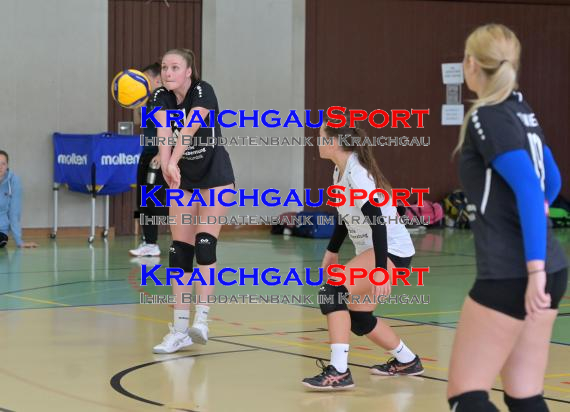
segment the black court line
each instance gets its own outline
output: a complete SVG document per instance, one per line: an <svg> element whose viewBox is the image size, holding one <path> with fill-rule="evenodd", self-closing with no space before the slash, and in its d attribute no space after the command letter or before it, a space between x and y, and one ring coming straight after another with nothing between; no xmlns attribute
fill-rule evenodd
<svg viewBox="0 0 570 412"><path fill-rule="evenodd" d="M410 322L419 324L424 325L432 326L441 327L449 329L456 329L456 327L452 326L448 326L448 324L454 323L458 323L456 322L440 322L442 323L434 322L428 322L416 321L390 317L380 316L381 318L393 320ZM554 341L551 340L550 343L553 344L565 346L570 346L570 343Z"/></svg>
<svg viewBox="0 0 570 412"><path fill-rule="evenodd" d="M43 270L39 271L0 272L0 275L21 275L54 273L54 270ZM133 269L136 265L135 264L125 267L103 267L95 268L94 272L98 273L106 270L110 271L125 270ZM458 254L449 254L433 252L438 254L423 256L413 256L416 258L429 258L459 256L467 256L475 258L475 256ZM81 267L82 268L66 269L58 269L57 273L78 272L87 272L91 273L91 270L87 268ZM303 263L320 263L323 259L303 259ZM279 264L289 264L295 262L285 261L276 261L272 260L272 265ZM260 262L240 262L239 265L255 265ZM168 267L165 264L161 264L162 267ZM444 265L440 266L433 266L436 267L447 267ZM311 271L317 271L318 269L311 269ZM453 267L457 265L449 265Z"/></svg>
<svg viewBox="0 0 570 412"><path fill-rule="evenodd" d="M448 329L456 329L456 327L447 325L449 322L434 323L430 321L418 321L399 318L389 317L380 315L379 317L385 319L393 320L403 322L409 322L414 324L431 326L447 328ZM293 306L299 306L311 309L321 309L312 306L300 304L290 304ZM551 339L550 343L560 345L566 346L570 346L570 343L561 342L553 341ZM456 321L452 323L457 323Z"/></svg>
<svg viewBox="0 0 570 412"><path fill-rule="evenodd" d="M17 275L38 274L52 273L56 272L59 274L69 272L87 272L91 273L91 268L80 267L82 268L68 269L59 269L56 271L52 270L30 271L8 272L0 272L0 275ZM132 269L135 265L131 266L125 267L106 267L108 268L103 267L95 268L93 272L101 272L107 270L125 270Z"/></svg>
<svg viewBox="0 0 570 412"><path fill-rule="evenodd" d="M120 279L111 279L89 280L84 280L54 284L23 289L11 291L3 292L0 293L0 296L4 295L24 292L44 289L62 286L66 286L71 285L85 283L94 283L115 282L124 281L128 282L129 278L124 278Z"/></svg>
<svg viewBox="0 0 570 412"><path fill-rule="evenodd" d="M280 350L267 348L253 345L244 344L218 339L212 338L211 340L222 343L231 344L256 349L283 354L296 356L318 360L323 358L313 356ZM449 380L426 375L420 375L416 377L418 377L441 382L447 382ZM554 398L544 397L545 400L562 403L570 404L570 401ZM366 365L349 362L349 365L363 368L370 369L370 365ZM504 391L500 389L496 388L491 388L491 390L504 393Z"/></svg>
<svg viewBox="0 0 570 412"><path fill-rule="evenodd" d="M134 302L103 303L96 304L51 306L28 308L20 308L0 309L0 312L7 311L36 310L53 309L75 308L88 307L123 305L129 305L140 304L139 300ZM442 327L449 329L456 329L456 327L448 325L456 324L458 321L448 322L424 321L411 320L384 316L378 316L382 318L403 322L407 322L414 325L395 325L390 327L430 326ZM291 304L289 305L313 309L319 309L319 308L307 305L299 304ZM565 346L570 346L570 343L554 341L551 340L550 343ZM566 317L570 316L570 312L567 313L559 314L558 317Z"/></svg>
<svg viewBox="0 0 570 412"><path fill-rule="evenodd" d="M84 283L96 283L113 282L128 281L131 277L136 275L133 274L126 278L114 279L106 279L84 280L75 281L48 285L29 288L14 290L12 291L0 292L0 296L8 294L19 293L50 288L61 286L65 286ZM431 265L428 267L436 267L440 268L449 267L460 267L475 266L475 264L459 264L457 265ZM231 279L239 279L239 275L237 273L235 277L229 276L229 275L224 278ZM166 277L157 276L157 280L166 281ZM158 285L154 285L150 284L146 286L154 286L161 287ZM314 273L318 273L318 269L314 269ZM473 274L464 274L470 276ZM313 273L313 269L311 269L311 273ZM255 285L247 285L252 287ZM161 286L167 286L166 284Z"/></svg>
<svg viewBox="0 0 570 412"><path fill-rule="evenodd" d="M260 333L241 334L237 335L231 335L213 336L209 339L216 338L226 338L241 337L262 336L273 335L277 334L281 335L288 334L309 333L322 332L327 332L327 329L323 328L318 328L313 330L293 331L266 332Z"/></svg>
<svg viewBox="0 0 570 412"><path fill-rule="evenodd" d="M153 405L162 407L166 405L156 401L150 400L134 394L125 389L122 385L121 381L127 374L140 369L157 364L178 360L178 359L208 356L244 352L249 352L259 350L255 347L254 349L238 350L218 352L204 353L188 355L172 358L140 364L117 373L110 379L110 384L113 389L119 393L134 400ZM175 408L178 410L189 412L198 412L190 409Z"/></svg>
<svg viewBox="0 0 570 412"><path fill-rule="evenodd" d="M134 302L129 302L107 303L90 304L78 305L71 305L63 304L51 306L52 304L45 303L46 306L39 307L19 308L0 309L0 312L20 311L27 310L34 310L57 309L67 309L74 308L93 307L104 306L123 305L127 305L140 304L139 300Z"/></svg>
<svg viewBox="0 0 570 412"><path fill-rule="evenodd" d="M210 339L219 338L247 337L257 336L280 335L285 335L303 333L329 332L326 328L318 328L313 330L297 331L286 331L272 332L256 333L233 335L211 336ZM419 324L405 325L389 325L393 328L402 327L411 327L424 326Z"/></svg>
<svg viewBox="0 0 570 412"><path fill-rule="evenodd" d="M458 321L444 322L440 322L432 321L429 323L436 325L449 325L458 324Z"/></svg>

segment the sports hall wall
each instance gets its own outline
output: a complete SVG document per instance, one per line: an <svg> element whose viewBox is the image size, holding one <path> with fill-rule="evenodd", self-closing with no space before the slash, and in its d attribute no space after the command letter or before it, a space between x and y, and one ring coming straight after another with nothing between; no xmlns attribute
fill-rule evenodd
<svg viewBox="0 0 570 412"><path fill-rule="evenodd" d="M456 140L457 127L441 127L439 109L446 95L441 80L440 63L461 60L466 29L488 21L499 21L514 27L523 42L521 86L538 114L563 175L563 195L570 197L570 149L568 139L570 104L570 83L566 69L570 67L569 0L499 2L376 0L354 2L305 0L265 0L261 8L257 0L169 0L170 9L162 1L116 0L60 0L52 2L7 0L0 2L0 13L3 17L0 34L5 72L4 81L0 117L3 127L1 146L10 153L10 165L22 179L24 186L23 227L28 228L48 228L52 222L53 130L68 133L92 133L115 127L118 120L130 120L130 114L122 113L109 99L109 76L126 66L146 64L168 47L189 46L201 51L199 61L203 78L213 83L222 107L234 109L318 109L336 103L365 109L427 107L433 110L422 133L431 137L430 148L377 147L376 153L382 169L395 185L406 187L430 186L435 200L457 186L455 166L448 158ZM315 148L229 147L239 187L314 188L330 185L331 169L327 162L319 160ZM63 190L60 194L60 226L89 226L89 202L88 197ZM112 222L119 233L132 233L132 195L113 201ZM186 11L175 16L175 24L161 25L151 36L141 25L156 15L161 22L183 6ZM224 134L288 136L291 130L233 129ZM111 51L119 27L129 40ZM260 210L234 210L234 214L267 214ZM102 224L101 201L96 222ZM137 17L142 19L139 31L134 30ZM122 20L113 19L121 13Z"/></svg>
<svg viewBox="0 0 570 412"><path fill-rule="evenodd" d="M192 48L196 53L201 77L213 85L222 109L241 110L251 113L253 109L265 110L269 108L286 112L292 109L304 110L305 0L169 0L170 8L161 0L149 2L136 0L109 0L109 78L124 67L141 67L156 59L169 48L178 47ZM228 150L232 159L238 187L249 190L255 188L275 188L284 191L293 188L300 190L303 186L303 147L229 146ZM135 201L133 192L114 197L112 204L111 222L117 234L133 233L132 211ZM224 129L223 136L303 136L303 130L254 128L253 127ZM121 109L109 98L109 127L116 127L118 120L129 120L133 117L128 110ZM269 215L281 213L283 208L232 208L231 215Z"/></svg>
<svg viewBox="0 0 570 412"><path fill-rule="evenodd" d="M108 48L109 64L106 70L109 81L121 70L128 68L143 68L155 61L159 61L160 57L167 49L179 47L192 49L196 52L198 72L202 75L202 59L200 58L202 50L202 0L169 1L170 8L161 0L152 2L133 0L109 0L109 44ZM133 217L136 201L136 190L112 197L110 212L110 224L115 227L115 234L132 234L136 223ZM114 102L109 92L108 101L108 129L117 131L118 121L133 121L133 114L131 110L124 109Z"/></svg>
<svg viewBox="0 0 570 412"><path fill-rule="evenodd" d="M53 207L52 200L53 156L52 133L56 131L67 133L93 133L107 129L107 97L108 91L107 68L107 0L59 0L55 1L35 0L3 0L0 4L0 14L2 21L0 28L0 49L2 53L2 98L0 104L0 123L2 127L0 146L10 154L10 166L22 180L24 188L23 227L51 227ZM89 199L84 196L63 190L60 195L61 210L60 223L64 226L89 226ZM98 213L98 223L102 222L101 213Z"/></svg>
<svg viewBox="0 0 570 412"><path fill-rule="evenodd" d="M464 40L472 29L483 23L500 22L514 29L522 43L522 67L520 79L522 90L537 114L561 170L564 197L570 196L570 83L568 72L570 61L570 1L456 1L362 0L357 3L340 0L307 0L306 107L313 110L339 105L370 111L374 109L431 109L424 129L394 129L368 130L371 136L430 136L430 147L376 147L375 153L381 169L395 187L430 187L430 200L440 200L445 194L458 187L457 164L450 161L450 155L456 143L459 126L441 126L441 106L445 101L445 88L442 83L441 62L462 62ZM332 169L330 162L319 160L317 149L308 147L305 151L305 188L325 187L330 184ZM463 96L474 97L467 90L464 84Z"/></svg>

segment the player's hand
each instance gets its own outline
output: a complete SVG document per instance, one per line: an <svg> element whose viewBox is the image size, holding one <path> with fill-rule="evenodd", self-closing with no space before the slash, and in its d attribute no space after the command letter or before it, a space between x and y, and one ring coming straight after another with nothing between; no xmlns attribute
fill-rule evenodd
<svg viewBox="0 0 570 412"><path fill-rule="evenodd" d="M324 255L323 260L321 264L321 267L326 271L330 265L339 264L338 253L334 253L327 250Z"/></svg>
<svg viewBox="0 0 570 412"><path fill-rule="evenodd" d="M38 246L38 244L34 242L24 242L21 244L17 246L20 248L37 248Z"/></svg>
<svg viewBox="0 0 570 412"><path fill-rule="evenodd" d="M529 274L528 278L528 282L525 295L525 307L527 315L532 319L532 318L550 308L551 302L551 295L545 292L546 282L546 273L543 269Z"/></svg>
<svg viewBox="0 0 570 412"><path fill-rule="evenodd" d="M382 296L389 296L391 292L391 284L389 279L384 285L374 285L374 295L377 297L384 295Z"/></svg>
<svg viewBox="0 0 570 412"><path fill-rule="evenodd" d="M161 164L161 166L163 177L168 187L171 187L171 177L168 170L168 164L166 164L166 166Z"/></svg>
<svg viewBox="0 0 570 412"><path fill-rule="evenodd" d="M169 162L166 168L167 169L163 169L163 175L170 189L178 189L180 185L181 176L180 175L180 170L177 164L172 162Z"/></svg>
<svg viewBox="0 0 570 412"><path fill-rule="evenodd" d="M158 169L156 168L160 169L161 167L160 154L156 154L152 159L151 158L150 165L154 167L152 168Z"/></svg>

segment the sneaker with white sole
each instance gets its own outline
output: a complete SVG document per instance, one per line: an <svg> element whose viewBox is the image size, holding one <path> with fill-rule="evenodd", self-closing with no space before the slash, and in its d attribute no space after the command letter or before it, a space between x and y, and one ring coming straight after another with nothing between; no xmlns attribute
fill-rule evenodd
<svg viewBox="0 0 570 412"><path fill-rule="evenodd" d="M208 326L206 322L195 322L189 330L188 333L193 342L198 344L205 345L208 340Z"/></svg>
<svg viewBox="0 0 570 412"><path fill-rule="evenodd" d="M159 264L160 262L160 257L148 257L142 256L144 257L134 257L130 259L130 263L137 264L141 266L144 265L151 267Z"/></svg>
<svg viewBox="0 0 570 412"><path fill-rule="evenodd" d="M390 358L387 363L372 366L370 372L375 375L384 376L402 376L406 375L411 376L415 376L420 375L424 373L424 369L422 365L421 360L417 354L413 361L407 363L403 363L399 362L396 358Z"/></svg>
<svg viewBox="0 0 570 412"><path fill-rule="evenodd" d="M171 322L168 324L170 332L164 337L161 343L153 347L153 353L166 354L173 353L190 346L194 343L187 333L180 332L175 330Z"/></svg>
<svg viewBox="0 0 570 412"><path fill-rule="evenodd" d="M303 379L302 384L311 390L322 391L335 391L351 389L355 387L350 370L349 368L341 374L332 364L326 365L322 359L317 359L317 365L322 369L321 373L313 377Z"/></svg>
<svg viewBox="0 0 570 412"><path fill-rule="evenodd" d="M160 256L161 252L159 246L156 244L148 244L143 242L135 249L128 250L132 256L143 257L143 256L150 257L155 257Z"/></svg>

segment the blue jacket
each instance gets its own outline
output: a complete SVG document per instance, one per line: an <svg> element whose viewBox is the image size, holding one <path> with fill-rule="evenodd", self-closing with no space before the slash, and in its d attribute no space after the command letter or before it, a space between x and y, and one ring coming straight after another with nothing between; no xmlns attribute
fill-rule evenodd
<svg viewBox="0 0 570 412"><path fill-rule="evenodd" d="M19 246L23 243L22 238L21 218L22 200L22 188L20 179L9 169L4 178L0 183L0 232L6 233L11 232L17 245Z"/></svg>

